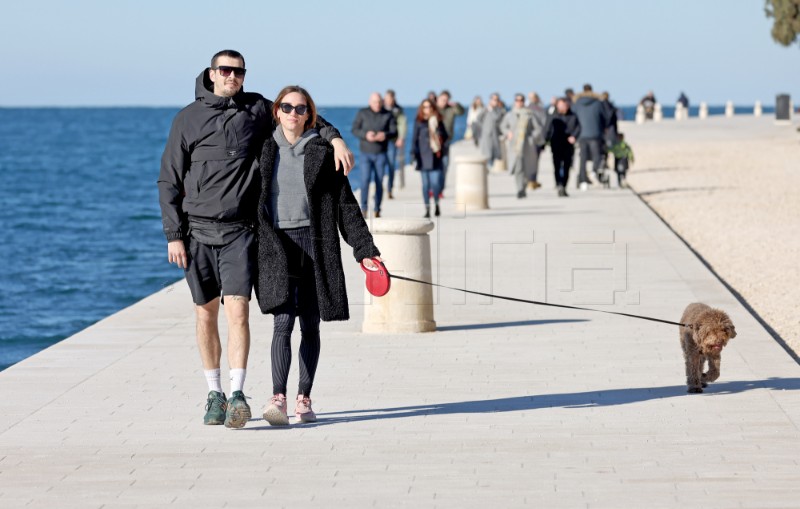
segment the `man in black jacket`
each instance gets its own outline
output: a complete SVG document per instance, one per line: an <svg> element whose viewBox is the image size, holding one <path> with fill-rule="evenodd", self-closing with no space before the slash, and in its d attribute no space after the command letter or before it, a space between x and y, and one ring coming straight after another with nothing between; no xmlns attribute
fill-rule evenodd
<svg viewBox="0 0 800 509"><path fill-rule="evenodd" d="M196 81L196 101L180 111L174 119L163 155L158 183L163 227L168 243L168 260L185 270L197 314L197 341L209 389L204 423L241 429L252 414L243 393L250 342L249 321L249 303L255 273L255 247L253 230L260 187L257 157L264 140L275 129L271 114L272 102L255 93L244 92L242 87L246 71L244 58L239 52L224 49L213 56L210 67L200 73ZM231 399L225 399L220 380L221 345L217 323L222 298L228 325L228 357L231 379ZM337 152L335 157L346 173L352 166L352 156L335 128L322 121L321 135L332 141Z"/></svg>
<svg viewBox="0 0 800 509"><path fill-rule="evenodd" d="M567 197L566 188L574 153L574 145L581 131L581 126L575 114L570 111L569 103L566 98L559 98L556 103L556 112L548 118L546 129L546 139L550 143L557 187L559 197Z"/></svg>
<svg viewBox="0 0 800 509"><path fill-rule="evenodd" d="M374 217L380 217L383 189L383 173L387 163L388 143L397 138L397 127L396 120L392 112L384 108L382 99L379 93L373 92L369 99L369 106L360 110L355 117L352 127L352 132L360 141L360 159L361 179L360 202L363 217L367 218L369 189L370 182L375 181Z"/></svg>

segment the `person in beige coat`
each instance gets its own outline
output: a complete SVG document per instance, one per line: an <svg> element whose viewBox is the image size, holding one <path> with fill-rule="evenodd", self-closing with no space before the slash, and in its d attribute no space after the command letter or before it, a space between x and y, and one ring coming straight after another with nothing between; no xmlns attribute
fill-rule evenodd
<svg viewBox="0 0 800 509"><path fill-rule="evenodd" d="M536 161L535 147L533 141L533 112L525 106L525 96L521 94L516 94L513 107L504 116L500 126L507 149L507 163L510 173L514 175L517 188L517 198L525 198L528 176L532 172L531 167Z"/></svg>

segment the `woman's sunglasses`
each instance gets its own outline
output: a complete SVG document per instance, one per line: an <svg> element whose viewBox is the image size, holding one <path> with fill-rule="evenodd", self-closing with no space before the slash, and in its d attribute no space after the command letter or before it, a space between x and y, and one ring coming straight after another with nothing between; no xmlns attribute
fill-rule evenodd
<svg viewBox="0 0 800 509"><path fill-rule="evenodd" d="M308 106L303 104L294 106L288 103L280 103L279 107L283 113L288 114L292 112L293 109L297 114L301 116L305 114L308 110Z"/></svg>

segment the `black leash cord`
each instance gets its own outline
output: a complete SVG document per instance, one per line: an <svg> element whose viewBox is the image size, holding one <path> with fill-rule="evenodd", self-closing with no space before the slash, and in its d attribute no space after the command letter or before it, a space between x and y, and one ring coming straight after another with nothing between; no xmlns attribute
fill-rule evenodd
<svg viewBox="0 0 800 509"><path fill-rule="evenodd" d="M458 291L471 294L511 301L531 304L569 309L585 311L590 311L623 316L674 325L691 328L693 325L675 322L649 317L625 313L578 307L516 298L491 294L452 287L414 279L392 274L387 272L391 278L413 282Z"/></svg>

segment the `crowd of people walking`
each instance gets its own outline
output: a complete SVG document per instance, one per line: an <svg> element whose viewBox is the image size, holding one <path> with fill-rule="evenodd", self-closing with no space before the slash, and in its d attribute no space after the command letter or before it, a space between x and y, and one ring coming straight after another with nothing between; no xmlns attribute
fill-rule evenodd
<svg viewBox="0 0 800 509"><path fill-rule="evenodd" d="M593 184L610 187L611 169L617 176L617 186L626 187L626 172L634 160L632 150L618 131L618 112L608 93L597 94L589 83L578 94L568 87L562 96L552 98L549 105L544 105L537 92L515 94L512 105L508 108L498 93L490 94L487 102L477 95L466 109L453 99L449 91L430 92L408 119L404 110L398 105L394 90L387 90L382 100L376 91L370 97L369 107L358 112L351 131L361 142L361 203L363 217L369 217L367 199L370 184L374 186L375 201L371 216L380 217L380 204L385 190L389 199L393 199L395 172L403 169L407 160L420 172L425 216L439 215L439 199L443 196L449 163L449 146L455 139L455 119L466 113L466 129L463 138L472 140L485 158L488 166L496 171L505 171L514 176L517 197L521 199L542 186L539 180L540 159L549 145L558 197L568 197L567 187L577 148L579 156L575 188L583 192ZM407 159L404 139L411 130ZM650 92L643 101L655 100Z"/></svg>

